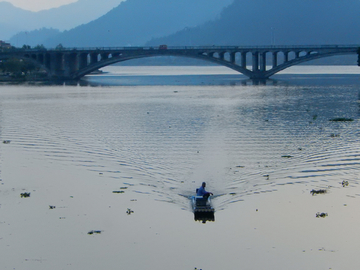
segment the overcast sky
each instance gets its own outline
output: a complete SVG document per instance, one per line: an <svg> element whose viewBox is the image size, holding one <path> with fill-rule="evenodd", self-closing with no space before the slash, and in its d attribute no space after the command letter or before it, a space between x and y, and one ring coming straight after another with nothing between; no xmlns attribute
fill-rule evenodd
<svg viewBox="0 0 360 270"><path fill-rule="evenodd" d="M77 2L77 0L9 0L3 1L5 0L0 0L0 2L9 2L15 6L24 9L33 11L37 11L45 9L48 9L61 6L67 4L75 2Z"/></svg>

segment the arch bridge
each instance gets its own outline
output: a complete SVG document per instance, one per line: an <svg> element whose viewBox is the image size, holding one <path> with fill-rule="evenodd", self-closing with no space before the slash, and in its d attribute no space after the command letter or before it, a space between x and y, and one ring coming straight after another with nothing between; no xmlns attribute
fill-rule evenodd
<svg viewBox="0 0 360 270"><path fill-rule="evenodd" d="M344 46L340 45L304 46L254 46L250 47L236 46L209 46L187 47L167 47L165 44L158 47L120 47L86 48L68 48L46 49L17 49L5 52L0 52L0 59L14 58L27 59L39 65L47 71L49 77L66 80L76 80L90 73L103 67L127 60L149 57L160 56L171 56L186 57L204 60L228 67L252 79L266 79L279 72L287 68L307 61L336 55L359 54L359 45Z"/></svg>

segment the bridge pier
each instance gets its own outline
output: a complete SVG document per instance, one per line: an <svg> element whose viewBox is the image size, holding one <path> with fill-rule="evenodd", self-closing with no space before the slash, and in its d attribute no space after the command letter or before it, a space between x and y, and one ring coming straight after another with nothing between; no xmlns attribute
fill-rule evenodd
<svg viewBox="0 0 360 270"><path fill-rule="evenodd" d="M224 60L224 56L225 54L226 53L222 52L220 53L219 54L219 59Z"/></svg>
<svg viewBox="0 0 360 270"><path fill-rule="evenodd" d="M90 64L94 64L98 62L98 54L97 53L93 53L91 54L90 55Z"/></svg>
<svg viewBox="0 0 360 270"><path fill-rule="evenodd" d="M78 58L76 53L72 53L68 54L64 54L64 76L68 78L69 77L77 70L78 61L77 57Z"/></svg>
<svg viewBox="0 0 360 270"><path fill-rule="evenodd" d="M79 62L78 66L79 70L86 67L88 64L88 54L84 53L80 53L78 56L78 62Z"/></svg>
<svg viewBox="0 0 360 270"><path fill-rule="evenodd" d="M289 60L288 61L289 57L289 52L287 51L282 52L284 53L284 63L288 62Z"/></svg>
<svg viewBox="0 0 360 270"><path fill-rule="evenodd" d="M241 52L241 66L242 68L246 68L247 62L247 58L246 60L247 54L247 52Z"/></svg>
<svg viewBox="0 0 360 270"><path fill-rule="evenodd" d="M105 60L109 58L109 53L105 53L101 54L101 60Z"/></svg>
<svg viewBox="0 0 360 270"><path fill-rule="evenodd" d="M232 53L230 53L230 62L234 64L236 63L236 53L234 52Z"/></svg>
<svg viewBox="0 0 360 270"><path fill-rule="evenodd" d="M53 77L63 77L64 74L63 69L63 54L61 53L53 53L55 54L51 54L50 63L50 76Z"/></svg>
<svg viewBox="0 0 360 270"><path fill-rule="evenodd" d="M277 56L278 52L273 52L272 55L272 68L275 68L277 65Z"/></svg>
<svg viewBox="0 0 360 270"><path fill-rule="evenodd" d="M259 70L259 53L257 52L253 52L252 55L252 71L255 72Z"/></svg>
<svg viewBox="0 0 360 270"><path fill-rule="evenodd" d="M261 54L260 52L260 71L262 72L266 71L266 52L262 52Z"/></svg>
<svg viewBox="0 0 360 270"><path fill-rule="evenodd" d="M47 70L50 78L54 77L65 80L78 79L95 70L117 62L146 57L161 55L166 55L196 58L216 63L227 67L237 71L254 80L262 80L266 79L280 71L294 65L311 60L336 55L353 54L357 54L359 46L281 46L277 47L273 46L244 47L230 46L219 47L215 46L207 46L205 47L162 48L144 47L133 47L86 49L65 49L67 48L48 50L37 50L33 49L29 50L16 50L9 52L0 52L0 60L12 58L27 59L40 65ZM272 68L267 70L267 61L272 60ZM250 69L246 66L251 64ZM289 59L291 54L291 62Z"/></svg>

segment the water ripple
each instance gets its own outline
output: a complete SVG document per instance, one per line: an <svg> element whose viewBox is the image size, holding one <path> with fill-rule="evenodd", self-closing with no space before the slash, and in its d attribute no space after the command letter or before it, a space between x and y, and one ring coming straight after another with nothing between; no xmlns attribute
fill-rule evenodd
<svg viewBox="0 0 360 270"><path fill-rule="evenodd" d="M45 90L42 94L49 99L33 99L30 103L2 100L1 136L12 141L10 146L34 153L38 157L70 166L75 165L112 179L118 179L119 183L128 185L134 193L152 195L155 199L179 204L183 209L188 209L187 197L193 195L196 188L205 180L208 184L208 188L218 196L214 200L220 210L229 204L241 202L249 195L259 195L275 191L286 185L314 186L319 185L336 185L344 179L356 182L360 161L360 145L358 141L358 107L349 100L358 90L350 87L340 92L336 89L289 87L248 87L244 86L228 87L203 86L191 87L172 86L168 87L148 87L144 88L118 87L106 91L102 89L94 90L86 100L73 95L73 91L87 91L72 88L60 89L67 98L54 100ZM328 120L338 115L340 111L342 115L356 119L351 123L333 123Z"/></svg>

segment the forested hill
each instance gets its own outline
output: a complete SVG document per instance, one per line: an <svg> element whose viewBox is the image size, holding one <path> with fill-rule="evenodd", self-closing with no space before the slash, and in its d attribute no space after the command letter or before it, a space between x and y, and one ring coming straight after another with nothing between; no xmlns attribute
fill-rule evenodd
<svg viewBox="0 0 360 270"><path fill-rule="evenodd" d="M148 45L164 44L173 45L289 45L326 44L360 44L360 0L354 0L341 1L337 0L275 0L271 1L267 0L235 0L233 4L224 9L219 18L192 29L186 29L165 37L151 40Z"/></svg>
<svg viewBox="0 0 360 270"><path fill-rule="evenodd" d="M179 1L159 0L127 0L100 18L91 22L77 27L71 30L64 32L55 38L49 39L43 43L48 47L53 47L60 43L65 46L70 47L75 46L79 47L86 46L94 47L103 46L136 46L143 45L151 39L171 34L187 27L193 27L214 19L219 15L223 8L230 4L234 0L183 0Z"/></svg>

